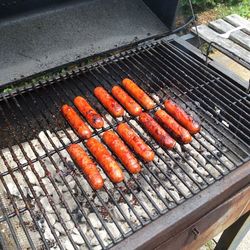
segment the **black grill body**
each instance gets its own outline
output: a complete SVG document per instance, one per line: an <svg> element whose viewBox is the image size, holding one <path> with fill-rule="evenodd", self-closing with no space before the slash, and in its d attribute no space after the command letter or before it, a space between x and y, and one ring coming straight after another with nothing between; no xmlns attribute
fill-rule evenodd
<svg viewBox="0 0 250 250"><path fill-rule="evenodd" d="M0 72L0 205L1 211L0 216L1 244L4 249L107 249L139 249L166 248L165 241L187 228L249 184L250 131L250 97L240 81L213 63L206 64L204 59L195 49L176 36L165 36L172 32L175 26L178 1L118 1L114 0L100 1L27 1L1 2L0 31L4 38L0 40L1 55ZM85 142L79 139L60 114L60 108L65 102L73 106L73 98L78 95L85 96L95 109L104 117L105 125L101 130L93 130L93 136L102 141L103 131L114 130L122 122L128 123L150 146L157 155L151 164L140 161L143 171L136 175L129 174L123 167L121 162L116 158L125 173L125 181L119 184L113 184L101 169L106 184L101 191L92 191L83 174L73 163L66 151L66 147L72 143L78 143L85 148ZM202 129L189 145L179 145L172 151L162 149L139 124L138 119L127 114L121 118L112 117L93 95L93 88L101 85L109 91L125 77L133 79L157 104L155 109L148 113L153 117L156 110L163 107L163 102L167 97L174 100L201 123ZM44 71L52 72L57 68L64 69L55 75L38 79L37 75L44 75Z"/></svg>
<svg viewBox="0 0 250 250"><path fill-rule="evenodd" d="M33 173L46 197L51 198L48 202L61 225L72 247L77 247L71 232L67 230L66 220L60 215L60 208L54 202L54 193L59 197L61 206L67 211L86 247L93 248L93 237L101 248L110 248L120 242L125 247L123 240L131 235L133 240L143 227L150 228L151 223L160 217L168 218L168 213L182 207L182 203L186 204L216 185L217 191L215 196L221 192L216 183L223 179L244 168L239 167L249 160L249 97L242 88L195 59L195 55L187 54L167 40L145 43L133 49L112 56L86 67L75 70L50 81L38 82L32 86L21 88L1 96L1 157L4 168L0 175L2 190L2 210L1 223L2 227L11 231L11 235L3 235L5 241L23 248L38 246L49 248L53 245L64 247L62 242L49 218L42 199L34 190L34 184L29 179L28 171ZM78 95L86 96L91 103L105 118L106 126L101 130L93 131L94 135L101 140L101 136L104 131L115 128L121 122L127 122L152 148L157 155L153 163L147 164L141 162L144 170L136 176L127 173L125 183L113 185L107 178L104 189L107 199L99 192L90 192L88 185L81 173L73 165L65 150L68 144L81 142L61 116L59 110L63 103L72 104L73 98ZM129 77L136 81L157 103L156 109L162 106L163 100L170 97L199 119L202 125L202 132L194 137L193 142L188 146L183 146L173 151L166 151L153 141L134 118L127 115L121 119L112 118L96 100L92 93L94 87L101 85L110 90L113 85L119 84L123 77ZM95 213L109 240L103 240L100 231L88 217L89 212L85 213L86 209ZM75 203L75 210L71 210L71 205L65 197L65 193L58 187L62 184L69 190L70 201ZM53 240L47 241L41 221L45 222L50 229ZM139 236L132 244L146 244L154 239ZM15 197L7 181L15 183L20 198ZM82 223L77 214L85 221L88 232L92 231L92 239L81 227ZM249 172L236 182L244 186L247 182ZM72 189L67 179L70 175L76 185ZM111 222L119 234L114 234L110 227ZM39 166L45 171L41 177ZM23 184L28 191L22 191ZM47 179L47 187L43 181ZM123 208L128 208L129 214ZM34 239L31 234L37 235ZM149 113L154 114L155 109Z"/></svg>

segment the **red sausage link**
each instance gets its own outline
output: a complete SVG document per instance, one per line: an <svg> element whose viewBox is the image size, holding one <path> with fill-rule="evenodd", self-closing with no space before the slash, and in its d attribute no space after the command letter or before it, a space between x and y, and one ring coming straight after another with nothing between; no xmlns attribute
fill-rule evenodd
<svg viewBox="0 0 250 250"><path fill-rule="evenodd" d="M83 149L82 147L76 144L71 144L67 149L68 152L75 163L79 166L86 176L87 179L91 187L96 190L100 189L103 187L104 183L103 179L96 165L87 154Z"/></svg>
<svg viewBox="0 0 250 250"><path fill-rule="evenodd" d="M104 126L104 122L100 114L97 113L95 109L93 109L87 101L83 97L79 96L78 96L74 98L74 103L75 105L81 113L86 119L91 126L97 129L101 128Z"/></svg>
<svg viewBox="0 0 250 250"><path fill-rule="evenodd" d="M80 117L75 111L73 108L66 104L62 106L61 111L63 115L70 125L79 136L80 137L83 139L87 139L91 137L92 133L88 127Z"/></svg>
<svg viewBox="0 0 250 250"><path fill-rule="evenodd" d="M199 124L195 121L194 121L192 117L187 114L184 110L171 100L169 99L165 101L164 105L168 113L173 116L176 120L178 122L190 132L190 134L195 134L199 132L201 128Z"/></svg>
<svg viewBox="0 0 250 250"><path fill-rule="evenodd" d="M87 147L96 159L98 162L103 168L106 173L110 178L112 182L117 183L123 181L124 177L122 170L118 164L111 155L109 151L107 149L101 142L94 138L89 138L91 139L87 140L86 145Z"/></svg>
<svg viewBox="0 0 250 250"><path fill-rule="evenodd" d="M108 145L110 147L113 152L121 161L129 172L133 174L139 173L141 171L141 167L138 161L133 154L120 138L113 132L111 131L105 131L103 135L103 139L107 146Z"/></svg>
<svg viewBox="0 0 250 250"><path fill-rule="evenodd" d="M127 91L130 94L146 109L149 110L155 107L156 104L154 102L138 85L131 80L127 78L126 78L122 80L122 85Z"/></svg>
<svg viewBox="0 0 250 250"><path fill-rule="evenodd" d="M146 129L159 144L168 149L172 149L175 146L176 142L153 118L148 114L146 113L142 113L139 117L139 121Z"/></svg>
<svg viewBox="0 0 250 250"><path fill-rule="evenodd" d="M114 99L103 87L97 87L94 89L94 93L97 98L103 105L113 116L118 117L123 116L124 114L124 110L120 104L116 101Z"/></svg>
<svg viewBox="0 0 250 250"><path fill-rule="evenodd" d="M183 143L190 143L192 140L192 138L190 134L186 129L181 126L169 115L163 110L157 110L155 114L155 117L158 122L170 133L171 133L178 139Z"/></svg>
<svg viewBox="0 0 250 250"><path fill-rule="evenodd" d="M117 126L117 131L124 141L141 157L145 162L149 162L153 160L155 155L153 151L139 136L129 125L125 123L122 123Z"/></svg>
<svg viewBox="0 0 250 250"><path fill-rule="evenodd" d="M141 106L128 95L122 88L118 86L114 86L111 91L113 96L121 103L130 114L134 116L138 116L142 111L142 110Z"/></svg>

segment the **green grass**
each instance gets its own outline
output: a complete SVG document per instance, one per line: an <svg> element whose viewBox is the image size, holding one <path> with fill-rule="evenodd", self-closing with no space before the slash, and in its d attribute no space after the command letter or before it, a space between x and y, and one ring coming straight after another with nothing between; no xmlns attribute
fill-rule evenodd
<svg viewBox="0 0 250 250"><path fill-rule="evenodd" d="M237 14L243 17L250 19L250 0L245 0L238 4L233 5L223 4L219 4L213 9L218 13L218 17L216 18L221 18L231 14Z"/></svg>

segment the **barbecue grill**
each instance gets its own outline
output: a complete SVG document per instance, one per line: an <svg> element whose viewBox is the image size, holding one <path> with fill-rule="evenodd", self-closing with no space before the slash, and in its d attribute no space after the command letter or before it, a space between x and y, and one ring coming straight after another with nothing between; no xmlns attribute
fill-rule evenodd
<svg viewBox="0 0 250 250"><path fill-rule="evenodd" d="M1 2L0 30L3 35L1 39L1 53L0 138L0 212L1 244L4 249L101 249L116 248L129 249L136 248L179 249L183 247L198 247L206 240L230 225L240 216L249 211L250 175L249 167L250 147L250 96L239 79L212 62L207 63L198 50L173 33L177 28L178 1L95 1L27 1ZM105 184L101 191L93 191L66 151L66 147L72 143L78 143L87 150L84 143L72 130L58 111L64 102L73 105L73 98L78 95L85 96L106 121L103 129L93 129L93 136L100 139L104 131L114 129L122 122L128 123L150 146L157 155L152 163L141 163L143 171L135 176L125 171L125 181L114 185L101 169ZM151 114L164 105L163 101L170 97L201 123L202 131L194 136L190 144L177 146L171 151L162 149L140 125L138 119L127 114L121 118L112 117L92 94L95 86L103 86L108 90L126 77L133 79L157 104ZM65 69L47 80L38 76L54 72L56 68ZM220 226L211 230L211 226L220 219ZM184 22L192 21L192 16Z"/></svg>

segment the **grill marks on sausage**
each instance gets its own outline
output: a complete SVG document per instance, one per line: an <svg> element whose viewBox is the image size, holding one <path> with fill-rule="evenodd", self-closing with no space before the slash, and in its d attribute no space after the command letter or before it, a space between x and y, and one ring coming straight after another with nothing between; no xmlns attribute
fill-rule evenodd
<svg viewBox="0 0 250 250"><path fill-rule="evenodd" d="M83 139L87 139L91 137L92 133L89 128L80 117L73 108L66 104L65 104L61 107L61 111L63 115L73 129L77 134L77 135Z"/></svg>
<svg viewBox="0 0 250 250"><path fill-rule="evenodd" d="M142 111L142 109L140 105L124 91L121 87L117 86L114 86L111 91L113 96L121 103L130 114L134 116L138 116Z"/></svg>
<svg viewBox="0 0 250 250"><path fill-rule="evenodd" d="M151 134L154 139L162 146L168 149L173 149L176 143L176 142L160 125L148 114L143 112L139 117L139 121L148 132L150 134Z"/></svg>
<svg viewBox="0 0 250 250"><path fill-rule="evenodd" d="M106 147L98 140L94 138L90 138L86 143L87 148L88 148L97 161L103 168L106 173L110 178L112 182L117 183L123 181L124 177L122 170L119 165L114 159Z"/></svg>
<svg viewBox="0 0 250 250"><path fill-rule="evenodd" d="M192 138L189 132L175 121L174 119L163 110L162 111L161 109L156 111L155 116L156 120L170 133L176 138L180 140L183 143L190 143L192 140Z"/></svg>
<svg viewBox="0 0 250 250"><path fill-rule="evenodd" d="M78 96L74 98L74 103L75 105L81 113L86 119L91 126L97 129L101 128L104 126L104 122L100 114L96 112L96 110L92 108L90 104L88 103L86 99L80 96Z"/></svg>
<svg viewBox="0 0 250 250"><path fill-rule="evenodd" d="M137 154L146 162L149 162L153 160L155 155L153 151L141 138L129 125L125 123L122 123L117 126L117 131L118 133L121 137L135 152Z"/></svg>
<svg viewBox="0 0 250 250"><path fill-rule="evenodd" d="M98 190L102 188L104 184L103 178L102 177L96 165L83 149L80 145L76 144L71 144L67 149L67 151L73 160L83 172L85 175L90 185L93 189Z"/></svg>
<svg viewBox="0 0 250 250"><path fill-rule="evenodd" d="M175 103L171 100L169 99L164 102L164 105L168 113L176 119L176 121L177 121L191 133L189 134L195 134L199 132L201 128L199 124L195 121L194 122L193 118L189 115L180 107Z"/></svg>
<svg viewBox="0 0 250 250"><path fill-rule="evenodd" d="M106 145L108 145L116 156L119 158L129 172L133 174L139 173L141 171L141 167L138 161L133 154L125 144L118 136L117 134L116 134L112 131L105 131L103 135L103 139Z"/></svg>
<svg viewBox="0 0 250 250"><path fill-rule="evenodd" d="M96 87L94 90L94 94L97 98L110 113L115 117L120 117L124 115L124 110L120 104L102 87Z"/></svg>
<svg viewBox="0 0 250 250"><path fill-rule="evenodd" d="M132 96L147 110L153 109L155 106L156 105L154 101L139 87L136 83L131 80L127 78L126 78L122 80L122 86L126 89L128 93Z"/></svg>

